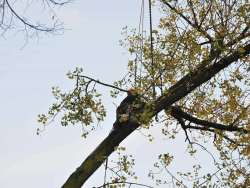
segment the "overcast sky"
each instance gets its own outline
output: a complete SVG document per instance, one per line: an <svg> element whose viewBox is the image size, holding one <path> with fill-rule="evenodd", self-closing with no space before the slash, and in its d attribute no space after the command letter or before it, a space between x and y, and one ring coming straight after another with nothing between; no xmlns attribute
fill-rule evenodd
<svg viewBox="0 0 250 188"><path fill-rule="evenodd" d="M5 39L1 38L0 54L1 58L0 75L0 83L1 89L0 106L1 121L0 128L0 146L1 150L0 161L0 188L7 188L21 187L30 188L59 188L73 171L79 166L84 159L102 140L108 134L115 119L115 107L110 98L106 98L105 102L108 106L108 116L98 129L89 136L87 140L81 139L81 126L61 127L57 121L50 125L40 136L36 136L36 130L39 126L37 122L37 114L46 112L53 99L51 92L51 86L59 86L66 89L71 89L74 84L67 80L65 74L77 66L83 67L86 74L110 83L120 78L126 71L126 64L128 60L128 54L119 45L119 40L122 39L121 32L123 26L137 27L139 20L140 0L117 0L101 1L93 0L91 1L76 1L72 4L60 10L59 16L63 19L68 30L63 35L55 36L43 36L38 40L29 40L28 44L23 48L24 41L22 35L9 36ZM134 133L123 144L129 146L129 152L138 156L136 163L140 175L145 176L138 182L153 185L151 181L146 181L147 170L153 165L149 161L156 160L159 151L167 152L171 151L178 154L180 161L183 160L183 156L186 151L182 148L178 149L173 141L159 140L151 145L140 133ZM85 188L101 185L103 179L103 169L101 169L86 183ZM184 168L183 163L175 163L175 167L180 167ZM180 141L184 145L184 138Z"/></svg>

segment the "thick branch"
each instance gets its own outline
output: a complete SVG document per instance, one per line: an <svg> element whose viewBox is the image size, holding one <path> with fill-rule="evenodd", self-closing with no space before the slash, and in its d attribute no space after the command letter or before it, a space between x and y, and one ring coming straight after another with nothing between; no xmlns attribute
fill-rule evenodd
<svg viewBox="0 0 250 188"><path fill-rule="evenodd" d="M80 188L84 183L101 165L106 159L127 136L132 133L135 129L139 127L139 124L130 122L128 124L121 126L120 125L120 129L116 129L111 132L102 142L84 161L68 179L64 185L63 184L62 188Z"/></svg>
<svg viewBox="0 0 250 188"><path fill-rule="evenodd" d="M168 108L177 101L189 94L193 90L207 81L217 74L217 73L242 57L249 55L250 51L250 43L239 50L234 52L230 55L221 59L218 63L205 67L199 69L193 72L186 75L173 86L169 88L166 92L153 103L154 104L150 103L144 108L142 113L146 113L149 112L148 115L151 118L161 111ZM125 138L135 130L141 124L134 122L129 122L123 125L118 129L113 130L102 142L85 160L75 172L71 175L63 186L63 188L80 188L84 183L101 165L105 160ZM141 113L140 111L136 114ZM147 107L150 106L150 108Z"/></svg>
<svg viewBox="0 0 250 188"><path fill-rule="evenodd" d="M188 94L196 88L209 80L213 77L219 72L230 65L232 63L238 60L242 57L249 55L250 51L250 44L245 45L245 46L234 52L230 55L223 58L219 61L206 67L202 67L193 72L189 73L180 80L174 85L168 89L165 93L156 100L155 105L155 110L154 115L167 108L168 108L174 103L182 98ZM200 63L203 64L203 62Z"/></svg>
<svg viewBox="0 0 250 188"><path fill-rule="evenodd" d="M218 123L211 122L204 120L199 119L185 112L179 107L178 107L174 106L176 107L171 107L171 113L174 117L178 119L181 118L185 118L183 119L190 121L188 122L194 123L198 125L201 125L207 128L212 128L225 131L236 132L242 132L247 134L248 132L248 131L242 128L237 127L232 125L225 125Z"/></svg>

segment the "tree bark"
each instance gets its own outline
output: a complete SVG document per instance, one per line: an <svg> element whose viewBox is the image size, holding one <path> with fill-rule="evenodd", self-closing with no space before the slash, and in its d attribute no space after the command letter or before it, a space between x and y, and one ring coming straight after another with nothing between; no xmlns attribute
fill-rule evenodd
<svg viewBox="0 0 250 188"><path fill-rule="evenodd" d="M110 132L110 133L102 142L84 161L68 179L64 185L63 184L62 188L80 188L84 183L101 165L123 140L136 129L139 125L140 124L133 123L129 123L121 127Z"/></svg>
<svg viewBox="0 0 250 188"><path fill-rule="evenodd" d="M193 90L212 78L214 76L223 69L227 67L232 63L238 60L242 57L249 55L250 51L250 44L248 44L238 50L223 58L216 63L203 67L199 68L195 71L188 74L171 87L161 96L153 103L146 104L151 107L151 113L149 113L151 118L161 111L168 108L177 101L189 94ZM85 182L101 165L105 160L125 138L132 133L135 129L139 127L139 122L128 122L128 124L124 125L117 129L111 132L102 142L84 161L71 175L62 187L63 188L80 188ZM149 109L145 108L144 111Z"/></svg>

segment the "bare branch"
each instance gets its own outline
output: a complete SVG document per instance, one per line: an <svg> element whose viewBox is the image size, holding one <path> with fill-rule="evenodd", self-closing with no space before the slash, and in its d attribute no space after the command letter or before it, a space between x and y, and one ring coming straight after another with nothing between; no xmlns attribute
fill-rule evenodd
<svg viewBox="0 0 250 188"><path fill-rule="evenodd" d="M81 75L72 75L74 76L88 79L89 80L99 84L105 86L118 90L124 92L128 92L128 90L123 89L113 85L102 82L97 79L92 78L87 76Z"/></svg>
<svg viewBox="0 0 250 188"><path fill-rule="evenodd" d="M28 26L33 29L40 31L49 32L51 32L55 30L55 27L51 28L47 28L40 25L34 25L28 22L17 13L10 4L8 0L5 0L6 4L9 9L17 19L21 21L24 25Z"/></svg>
<svg viewBox="0 0 250 188"><path fill-rule="evenodd" d="M66 0L62 2L58 2L54 0L45 0L47 1L52 3L52 4L61 6L67 4L71 2L68 0Z"/></svg>

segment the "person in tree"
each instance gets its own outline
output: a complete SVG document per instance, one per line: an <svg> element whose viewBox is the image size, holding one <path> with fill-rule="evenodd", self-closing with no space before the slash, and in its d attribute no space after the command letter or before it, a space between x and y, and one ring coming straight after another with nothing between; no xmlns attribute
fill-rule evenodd
<svg viewBox="0 0 250 188"><path fill-rule="evenodd" d="M113 125L113 129L116 129L128 122L131 118L133 111L134 110L138 108L142 104L139 99L140 99L140 95L139 95L137 90L132 88L127 91L127 97L122 100L122 101L116 110L116 120L114 124Z"/></svg>

